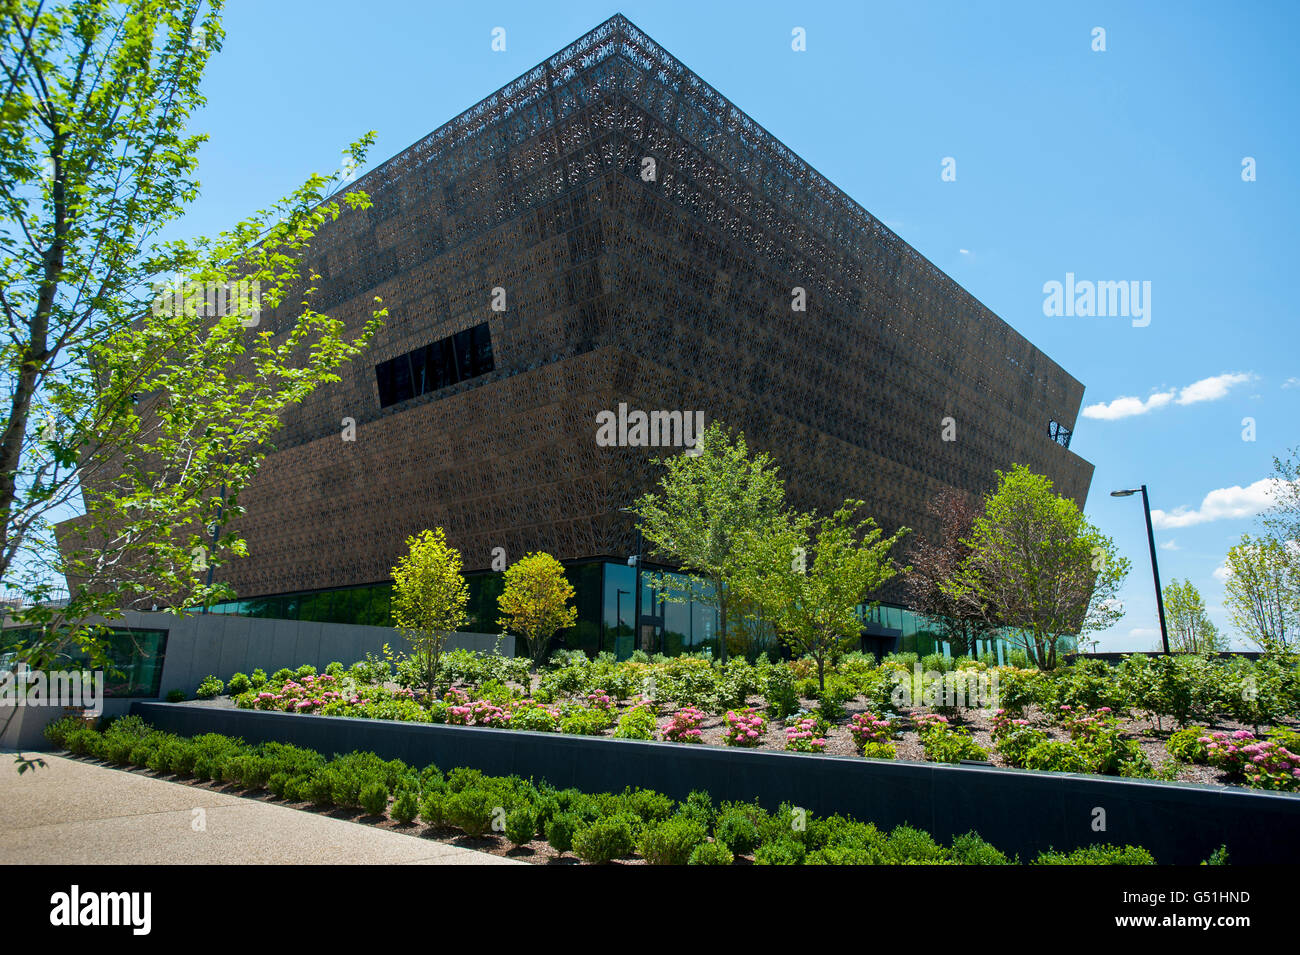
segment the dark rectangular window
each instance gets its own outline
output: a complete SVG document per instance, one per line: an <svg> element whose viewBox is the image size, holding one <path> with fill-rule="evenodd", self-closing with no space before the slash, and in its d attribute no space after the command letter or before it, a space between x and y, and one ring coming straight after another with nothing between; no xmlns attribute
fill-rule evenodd
<svg viewBox="0 0 1300 955"><path fill-rule="evenodd" d="M488 323L483 323L413 351L381 363L375 369L381 407L386 407L492 371L495 366Z"/></svg>

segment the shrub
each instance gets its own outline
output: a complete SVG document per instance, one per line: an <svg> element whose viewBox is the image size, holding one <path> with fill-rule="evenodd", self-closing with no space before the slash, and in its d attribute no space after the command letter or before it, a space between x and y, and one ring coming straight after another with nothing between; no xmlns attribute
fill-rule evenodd
<svg viewBox="0 0 1300 955"><path fill-rule="evenodd" d="M560 719L560 729L562 733L575 735L596 736L600 735L611 724L611 718L608 711L598 706L576 707Z"/></svg>
<svg viewBox="0 0 1300 955"><path fill-rule="evenodd" d="M251 689L259 689L267 683L268 678L266 672L260 668L255 668L250 676Z"/></svg>
<svg viewBox="0 0 1300 955"><path fill-rule="evenodd" d="M1213 851L1209 857L1200 863L1202 865L1212 865L1216 866L1229 864L1228 858L1229 858L1227 846L1222 844L1220 847Z"/></svg>
<svg viewBox="0 0 1300 955"><path fill-rule="evenodd" d="M649 705L634 705L623 712L618 721L614 736L623 739L653 740L657 726L655 714Z"/></svg>
<svg viewBox="0 0 1300 955"><path fill-rule="evenodd" d="M271 678L271 682L277 684L281 684L294 678L294 672L288 668L281 668L274 672Z"/></svg>
<svg viewBox="0 0 1300 955"><path fill-rule="evenodd" d="M251 680L245 673L239 672L231 676L226 688L230 695L235 695L245 693L253 689Z"/></svg>
<svg viewBox="0 0 1300 955"><path fill-rule="evenodd" d="M675 712L661 728L661 736L668 741L686 743L700 743L702 734L699 727L706 715L695 707L687 706Z"/></svg>
<svg viewBox="0 0 1300 955"><path fill-rule="evenodd" d="M337 661L335 661L328 664L325 670L325 674L336 677L340 677L344 675L345 669L342 663Z"/></svg>
<svg viewBox="0 0 1300 955"><path fill-rule="evenodd" d="M397 795L393 803L391 814L394 820L403 825L409 824L414 821L419 811L418 801L416 793L410 789L403 789Z"/></svg>
<svg viewBox="0 0 1300 955"><path fill-rule="evenodd" d="M522 846L532 841L536 834L537 828L537 817L534 808L530 805L521 805L508 812L505 821L505 834L508 840L515 846Z"/></svg>
<svg viewBox="0 0 1300 955"><path fill-rule="evenodd" d="M445 801L444 810L446 821L472 836L483 836L489 829L499 804L494 794L482 789L472 788L450 794Z"/></svg>
<svg viewBox="0 0 1300 955"><path fill-rule="evenodd" d="M733 853L725 844L715 841L701 842L692 852L688 860L688 865L732 865L734 861Z"/></svg>
<svg viewBox="0 0 1300 955"><path fill-rule="evenodd" d="M545 833L546 839L551 848L561 855L571 850L573 846L574 831L578 821L574 815L569 813L557 813L548 820L545 826Z"/></svg>
<svg viewBox="0 0 1300 955"><path fill-rule="evenodd" d="M753 708L748 708L740 711L729 710L725 715L726 731L724 737L725 745L751 748L762 744L766 728L766 719Z"/></svg>
<svg viewBox="0 0 1300 955"><path fill-rule="evenodd" d="M717 816L710 794L699 790L694 790L689 793L686 801L680 805L677 814L697 821L708 830L713 826Z"/></svg>
<svg viewBox="0 0 1300 955"><path fill-rule="evenodd" d="M763 843L757 848L754 855L755 865L802 865L806 854L805 846L789 836Z"/></svg>
<svg viewBox="0 0 1300 955"><path fill-rule="evenodd" d="M197 698L202 699L210 699L219 695L223 692L224 686L223 682L214 676L209 675L201 682L196 691Z"/></svg>
<svg viewBox="0 0 1300 955"><path fill-rule="evenodd" d="M1155 860L1146 850L1139 847L1103 844L1080 848L1068 853L1064 853L1048 850L1040 854L1034 864L1042 865L1156 865Z"/></svg>
<svg viewBox="0 0 1300 955"><path fill-rule="evenodd" d="M305 664L294 670L294 676L300 680L309 677L315 677L318 671L315 667L309 664Z"/></svg>
<svg viewBox="0 0 1300 955"><path fill-rule="evenodd" d="M626 814L617 814L599 818L578 830L573 836L573 851L583 860L590 863L604 863L630 854L634 848L633 827L636 819Z"/></svg>
<svg viewBox="0 0 1300 955"><path fill-rule="evenodd" d="M361 790L359 799L362 808L372 815L383 815L387 808L389 797L389 792L386 786L381 782L376 781L367 785Z"/></svg>
<svg viewBox="0 0 1300 955"><path fill-rule="evenodd" d="M446 794L438 790L425 792L420 805L420 818L426 823L432 826L441 826L447 821L445 805L446 799Z"/></svg>
<svg viewBox="0 0 1300 955"><path fill-rule="evenodd" d="M58 749L66 748L66 738L73 732L87 728L87 724L83 717L75 715L67 715L46 725L42 731L45 740Z"/></svg>
<svg viewBox="0 0 1300 955"><path fill-rule="evenodd" d="M809 717L797 720L785 729L786 741L785 750L790 751L816 753L824 752L827 740L818 732L820 728L817 719Z"/></svg>
<svg viewBox="0 0 1300 955"><path fill-rule="evenodd" d="M671 817L675 812L676 802L669 797L650 789L634 788L628 786L619 798L626 810L645 823L654 823L663 821Z"/></svg>
<svg viewBox="0 0 1300 955"><path fill-rule="evenodd" d="M1092 763L1080 749L1070 742L1062 740L1044 740L1036 744L1025 753L1022 764L1023 768L1034 770L1079 773L1091 773Z"/></svg>
<svg viewBox="0 0 1300 955"><path fill-rule="evenodd" d="M183 701L186 699L186 695L185 691L179 688L175 688L167 692L165 700L170 703L178 703Z"/></svg>
<svg viewBox="0 0 1300 955"><path fill-rule="evenodd" d="M64 738L64 745L68 751L75 755L86 755L93 756L97 754L102 738L99 732L89 727L84 727L66 732Z"/></svg>
<svg viewBox="0 0 1300 955"><path fill-rule="evenodd" d="M858 713L853 716L849 728L849 732L860 752L867 743L888 744L892 738L892 725L889 720L877 717L869 713Z"/></svg>
<svg viewBox="0 0 1300 955"><path fill-rule="evenodd" d="M764 691L769 713L774 719L785 719L800 709L800 701L795 688L795 677L790 667L782 662L768 667Z"/></svg>
<svg viewBox="0 0 1300 955"><path fill-rule="evenodd" d="M658 824L644 828L637 842L637 849L650 865L686 865L696 847L705 841L707 834L705 828L697 821L678 815Z"/></svg>
<svg viewBox="0 0 1300 955"><path fill-rule="evenodd" d="M892 742L866 742L861 749L861 754L864 758L877 759L897 759L896 745Z"/></svg>
<svg viewBox="0 0 1300 955"><path fill-rule="evenodd" d="M1006 855L982 839L974 831L955 837L952 841L952 857L959 863L971 865L1006 865L1012 863Z"/></svg>
<svg viewBox="0 0 1300 955"><path fill-rule="evenodd" d="M766 815L759 807L733 803L724 804L719 814L714 829L715 839L724 844L734 853L738 855L750 854L760 842L760 832L755 816Z"/></svg>
<svg viewBox="0 0 1300 955"><path fill-rule="evenodd" d="M558 710L541 704L533 703L526 703L515 709L510 720L510 728L528 731L541 732L555 732L559 726L560 716Z"/></svg>
<svg viewBox="0 0 1300 955"><path fill-rule="evenodd" d="M846 712L845 705L857 695L856 688L850 683L840 678L831 678L826 681L825 689L821 691L818 696L819 701L818 712L823 719L829 722L833 722L843 718Z"/></svg>
<svg viewBox="0 0 1300 955"><path fill-rule="evenodd" d="M915 718L916 726L927 760L946 763L957 763L963 760L987 760L988 752L977 744L965 728L952 728L945 717L932 714Z"/></svg>

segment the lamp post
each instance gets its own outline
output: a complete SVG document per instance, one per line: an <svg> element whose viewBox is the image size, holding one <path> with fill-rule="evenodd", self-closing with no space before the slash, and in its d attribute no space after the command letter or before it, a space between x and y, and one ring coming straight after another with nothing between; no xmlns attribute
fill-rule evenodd
<svg viewBox="0 0 1300 955"><path fill-rule="evenodd" d="M1150 555L1156 594L1163 649L1165 654L1169 654L1170 650L1163 604L1162 588L1158 569L1157 556L1148 497L1147 487L1144 483L1137 489L1128 489L1112 491L1111 497L1128 497L1140 491L1143 501Z"/></svg>

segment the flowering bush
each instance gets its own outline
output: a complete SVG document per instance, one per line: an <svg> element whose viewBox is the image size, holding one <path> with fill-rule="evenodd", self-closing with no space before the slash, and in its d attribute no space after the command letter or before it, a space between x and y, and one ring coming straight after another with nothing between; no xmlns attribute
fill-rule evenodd
<svg viewBox="0 0 1300 955"><path fill-rule="evenodd" d="M1289 791L1300 789L1300 757L1274 740L1260 740L1248 731L1241 730L1230 734L1218 732L1204 739L1210 764L1226 771L1231 775L1245 776L1250 786L1263 789Z"/></svg>
<svg viewBox="0 0 1300 955"><path fill-rule="evenodd" d="M995 743L1013 734L1029 728L1031 724L1029 720L1019 717L1013 717L1010 711L1003 709L997 709L991 721L993 725L991 734Z"/></svg>
<svg viewBox="0 0 1300 955"><path fill-rule="evenodd" d="M687 743L697 743L701 741L702 732L699 728L705 717L705 713L694 707L684 707L673 714L671 718L663 724L660 731L663 739L669 741Z"/></svg>
<svg viewBox="0 0 1300 955"><path fill-rule="evenodd" d="M799 718L785 729L787 751L818 753L824 752L827 740L822 736L818 735L818 720L813 717Z"/></svg>
<svg viewBox="0 0 1300 955"><path fill-rule="evenodd" d="M656 716L652 704L648 701L639 701L625 710L619 719L614 734L615 738L645 740L653 740L657 726Z"/></svg>
<svg viewBox="0 0 1300 955"><path fill-rule="evenodd" d="M526 701L518 706L513 712L509 726L514 729L539 732L552 732L557 731L561 715L557 707L543 705L534 701Z"/></svg>
<svg viewBox="0 0 1300 955"><path fill-rule="evenodd" d="M913 721L921 741L927 759L936 762L955 763L965 760L987 760L988 752L974 742L968 729L952 727L946 717L936 714L924 714L914 717Z"/></svg>
<svg viewBox="0 0 1300 955"><path fill-rule="evenodd" d="M858 713L853 716L849 727L849 731L859 751L863 750L867 743L882 744L888 744L892 737L892 723L887 719L877 717L869 713Z"/></svg>
<svg viewBox="0 0 1300 955"><path fill-rule="evenodd" d="M1073 709L1065 705L1062 715L1062 724L1073 740L1095 740L1107 731L1118 727L1118 721L1113 715L1110 707L1101 707L1093 715L1082 709Z"/></svg>
<svg viewBox="0 0 1300 955"><path fill-rule="evenodd" d="M725 714L726 730L724 740L728 746L753 747L760 745L766 731L766 719L752 707L741 711L729 711Z"/></svg>

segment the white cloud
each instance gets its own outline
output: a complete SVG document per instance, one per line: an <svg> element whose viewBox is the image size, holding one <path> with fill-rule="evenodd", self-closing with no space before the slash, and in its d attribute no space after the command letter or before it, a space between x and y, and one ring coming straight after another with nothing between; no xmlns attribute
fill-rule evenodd
<svg viewBox="0 0 1300 955"><path fill-rule="evenodd" d="M1184 405L1216 400L1225 397L1233 386L1256 379L1252 373L1226 373L1200 380L1181 388L1154 392L1146 399L1123 396L1108 402L1103 402L1085 407L1081 414L1086 418L1105 420L1115 420L1144 414L1164 407L1173 402Z"/></svg>
<svg viewBox="0 0 1300 955"><path fill-rule="evenodd" d="M1205 378L1183 388L1178 395L1177 403L1183 405L1216 400L1223 398L1233 386L1253 380L1254 375L1249 373L1226 373L1221 375Z"/></svg>
<svg viewBox="0 0 1300 955"><path fill-rule="evenodd" d="M1085 407L1082 411L1083 417L1104 420L1114 420L1143 414L1166 405L1175 397L1175 392L1155 393L1145 400L1134 397L1120 397L1108 403L1101 403Z"/></svg>
<svg viewBox="0 0 1300 955"><path fill-rule="evenodd" d="M1291 376L1280 386L1284 389L1288 389L1300 387L1300 377Z"/></svg>
<svg viewBox="0 0 1300 955"><path fill-rule="evenodd" d="M1175 551L1180 549L1175 540L1171 539L1158 545L1159 549Z"/></svg>
<svg viewBox="0 0 1300 955"><path fill-rule="evenodd" d="M1151 514L1153 526L1160 529L1182 528L1217 520L1250 517L1262 512L1274 504L1276 479L1269 478L1259 480L1244 488L1237 486L1212 490L1205 495L1199 508L1191 508L1185 505L1168 512L1161 510L1152 510Z"/></svg>
<svg viewBox="0 0 1300 955"><path fill-rule="evenodd" d="M958 250L960 254L965 255L969 255L971 254L969 250L963 248Z"/></svg>
<svg viewBox="0 0 1300 955"><path fill-rule="evenodd" d="M1155 637L1159 635L1159 630L1151 628L1134 628L1129 631L1130 638L1139 639L1145 639Z"/></svg>
<svg viewBox="0 0 1300 955"><path fill-rule="evenodd" d="M1213 572L1213 577L1220 582L1225 582L1231 576L1231 572L1225 563L1219 565Z"/></svg>

